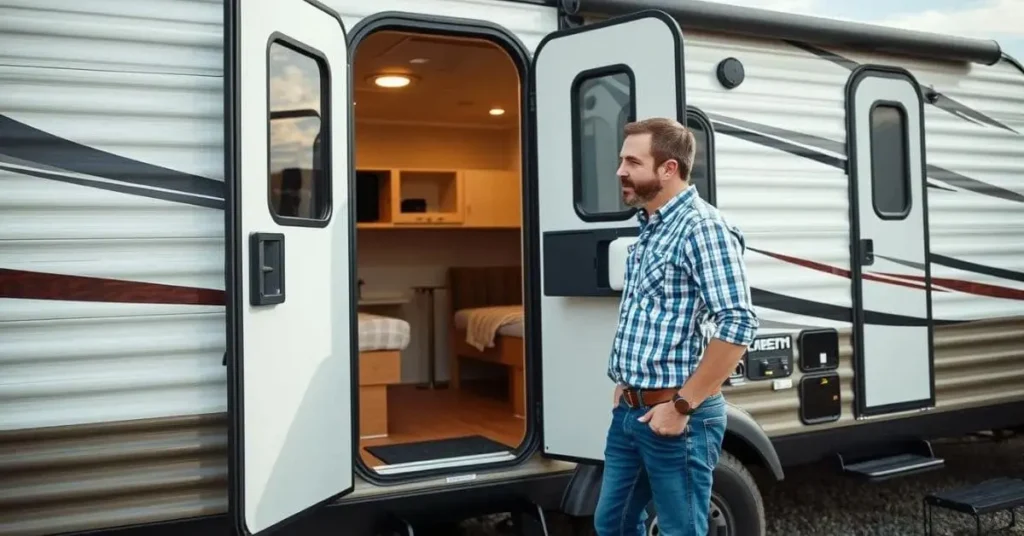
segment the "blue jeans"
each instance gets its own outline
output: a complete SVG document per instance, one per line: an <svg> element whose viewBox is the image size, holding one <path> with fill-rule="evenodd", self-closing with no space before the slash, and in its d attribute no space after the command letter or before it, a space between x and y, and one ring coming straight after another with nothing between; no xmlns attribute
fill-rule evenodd
<svg viewBox="0 0 1024 536"><path fill-rule="evenodd" d="M661 536L707 536L713 472L719 458L726 427L727 409L724 397L720 392L705 400L690 417L684 433L676 437L657 436L648 425L637 420L650 408L630 408L622 401L614 408L612 422L607 435L602 486L595 515L595 528L598 536L642 536L645 532L646 507L652 499L656 508Z"/></svg>

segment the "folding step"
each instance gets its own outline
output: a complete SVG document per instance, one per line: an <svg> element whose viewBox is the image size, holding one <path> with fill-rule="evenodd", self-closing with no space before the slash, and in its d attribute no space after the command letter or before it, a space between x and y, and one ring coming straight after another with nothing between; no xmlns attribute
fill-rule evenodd
<svg viewBox="0 0 1024 536"><path fill-rule="evenodd" d="M879 481L944 468L944 459L935 456L930 444L926 441L915 441L891 446L870 456L864 456L854 460L848 456L839 455L841 468L844 473L871 481Z"/></svg>
<svg viewBox="0 0 1024 536"><path fill-rule="evenodd" d="M1007 530L1016 526L1016 508L1024 506L1024 480L1017 478L999 477L975 484L958 488L949 489L927 495L924 500L925 508L925 526L927 535L932 535L934 527L932 516L932 508L942 508L974 516L977 534L981 534L981 516L1002 511L1011 513L1010 524L1000 530Z"/></svg>

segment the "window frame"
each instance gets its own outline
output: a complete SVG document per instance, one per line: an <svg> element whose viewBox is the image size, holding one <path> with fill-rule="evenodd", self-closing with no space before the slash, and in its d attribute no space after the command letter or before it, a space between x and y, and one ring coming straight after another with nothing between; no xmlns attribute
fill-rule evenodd
<svg viewBox="0 0 1024 536"><path fill-rule="evenodd" d="M264 60L267 75L265 80L266 100L265 104L266 116L266 159L265 166L266 182L265 186L269 215L278 225L292 227L326 228L333 219L334 197L333 184L333 124L331 120L333 107L331 92L333 88L331 66L325 54L281 32L273 32L267 40ZM320 106L319 118L320 126L320 133L319 155L322 167L320 179L314 182L313 188L322 188L324 199L324 212L320 218L311 218L280 215L275 209L271 176L272 144L272 123L275 115L290 116L294 111L285 111L271 112L271 50L275 44L313 60L319 66Z"/></svg>
<svg viewBox="0 0 1024 536"><path fill-rule="evenodd" d="M868 148L871 164L871 193L872 209L880 219L888 221L898 221L906 219L913 210L913 186L911 182L910 145L909 121L906 107L901 101L884 99L874 100L868 110L869 139L870 143ZM902 168L899 172L899 178L903 183L905 195L902 211L897 212L882 211L879 206L879 191L875 171L879 161L876 157L876 143L877 131L872 120L875 112L879 107L887 107L896 110L900 118L899 131L903 142L902 153Z"/></svg>
<svg viewBox="0 0 1024 536"><path fill-rule="evenodd" d="M715 156L715 133L712 122L705 112L696 106L687 106L686 127L692 131L691 122L698 123L706 134L706 142L704 145L705 159L705 163L707 170L707 188L705 201L713 206L717 206L717 190ZM692 177L692 168L691 171L691 184L693 184ZM695 149L695 158L698 153ZM696 143L696 135L694 135Z"/></svg>
<svg viewBox="0 0 1024 536"><path fill-rule="evenodd" d="M624 221L634 217L638 209L632 208L623 211L590 213L582 206L583 197L582 128L580 109L580 88L583 83L591 79L618 74L625 74L629 80L629 110L626 123L636 121L636 77L632 69L626 64L619 63L593 68L579 72L574 78L570 87L572 164L573 174L572 178L573 208L580 219L585 222L601 222Z"/></svg>

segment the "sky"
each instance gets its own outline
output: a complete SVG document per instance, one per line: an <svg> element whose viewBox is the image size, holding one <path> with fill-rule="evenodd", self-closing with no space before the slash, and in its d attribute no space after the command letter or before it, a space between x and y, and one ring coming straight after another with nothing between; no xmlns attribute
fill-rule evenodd
<svg viewBox="0 0 1024 536"><path fill-rule="evenodd" d="M858 21L966 37L993 39L999 42L1003 51L1024 63L1024 0L902 0L860 0L856 2L841 0L712 0L723 3L839 19Z"/></svg>

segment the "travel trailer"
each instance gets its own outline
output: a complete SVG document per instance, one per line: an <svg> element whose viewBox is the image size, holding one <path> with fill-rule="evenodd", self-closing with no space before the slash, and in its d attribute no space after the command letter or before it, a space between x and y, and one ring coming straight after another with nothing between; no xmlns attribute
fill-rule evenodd
<svg viewBox="0 0 1024 536"><path fill-rule="evenodd" d="M727 384L728 432L714 482L714 534L764 534L764 513L754 471L778 481L789 466L833 457L843 472L875 479L940 467L928 439L1024 425L1024 68L993 43L693 1L329 0L169 0L136 2L0 0L0 175L5 192L0 230L0 534L245 534L412 534L421 523L508 510L541 535L547 513L561 512L586 523L593 511L613 387L605 374L627 246L638 233L634 214L623 206L615 173L622 124L636 118L670 115L692 127L698 143L693 186L744 231L760 334Z"/></svg>

